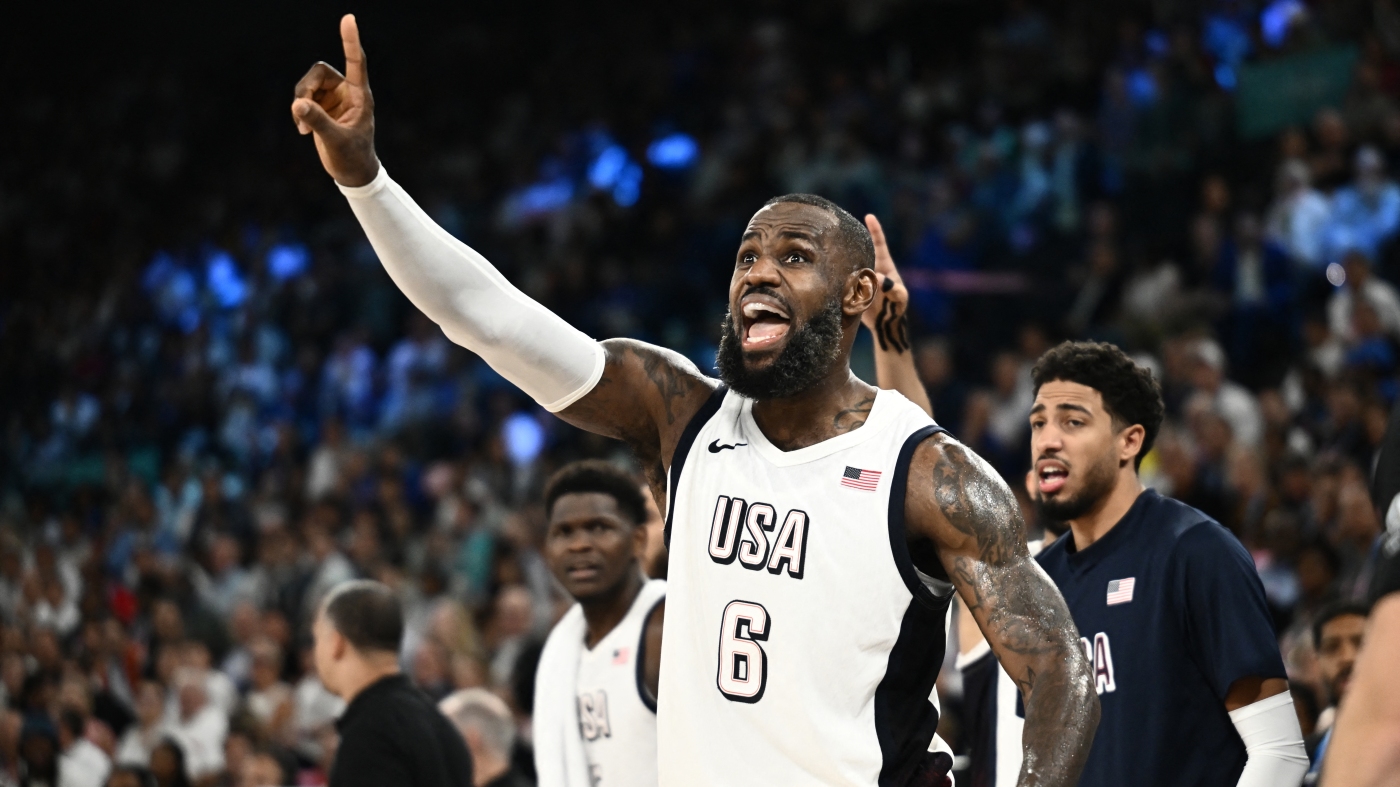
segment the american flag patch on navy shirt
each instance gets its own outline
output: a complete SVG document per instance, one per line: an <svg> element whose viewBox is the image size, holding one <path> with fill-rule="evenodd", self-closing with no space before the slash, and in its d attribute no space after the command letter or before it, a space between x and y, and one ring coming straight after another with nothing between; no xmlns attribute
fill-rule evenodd
<svg viewBox="0 0 1400 787"><path fill-rule="evenodd" d="M1135 582L1134 578L1112 580L1108 583L1106 600L1108 606L1132 602Z"/></svg>
<svg viewBox="0 0 1400 787"><path fill-rule="evenodd" d="M881 475L881 471L867 470L846 466L840 482L842 486L868 491L873 491L877 486Z"/></svg>

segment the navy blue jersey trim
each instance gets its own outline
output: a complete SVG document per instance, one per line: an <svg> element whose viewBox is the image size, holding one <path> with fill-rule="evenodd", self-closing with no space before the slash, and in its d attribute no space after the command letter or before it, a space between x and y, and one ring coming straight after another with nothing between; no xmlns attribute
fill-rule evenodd
<svg viewBox="0 0 1400 787"><path fill-rule="evenodd" d="M948 431L941 426L932 425L920 429L909 436L901 448L894 471L889 499L889 508L887 518L891 551L902 579L913 596L922 604L931 608L946 607L947 599L935 596L918 576L910 548L905 521L905 507L909 470L914 453L921 443L936 434ZM933 563L927 566L929 575L946 580L945 573L935 559Z"/></svg>
<svg viewBox="0 0 1400 787"><path fill-rule="evenodd" d="M882 765L878 780L879 787L903 787L918 769L931 767L935 755L928 750L938 726L939 712L929 699L942 663L946 647L945 621L950 598L941 599L941 608L932 608L915 600L910 601L902 620L897 640L889 655L885 674L875 691L875 726L882 757Z"/></svg>
<svg viewBox="0 0 1400 787"><path fill-rule="evenodd" d="M675 449L668 475L669 479L668 503L664 531L664 544L669 548L678 487L682 471L687 457L699 432L720 408L727 392L727 387L722 385L714 390L710 397L695 414L684 429Z"/></svg>
<svg viewBox="0 0 1400 787"><path fill-rule="evenodd" d="M910 464L917 446L930 437L946 430L936 424L918 430L907 438L899 453L893 477L887 516L891 550L902 579L913 596L903 617L896 642L890 652L885 673L875 692L875 725L882 756L882 766L878 781L879 787L903 787L917 772L946 772L951 763L945 755L930 753L928 749L938 725L939 713L929 699L946 651L945 621L952 595L936 597L918 577L908 544L904 512Z"/></svg>
<svg viewBox="0 0 1400 787"><path fill-rule="evenodd" d="M651 617L659 606L665 602L664 594L648 610L644 618L636 651L636 683L639 696L642 702L651 712L656 713L657 709L656 699L652 697L645 684L645 673L646 643Z"/></svg>

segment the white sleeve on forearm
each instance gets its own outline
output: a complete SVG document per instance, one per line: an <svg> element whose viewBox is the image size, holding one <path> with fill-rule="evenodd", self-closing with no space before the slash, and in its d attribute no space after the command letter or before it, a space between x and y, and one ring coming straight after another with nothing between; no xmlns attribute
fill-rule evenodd
<svg viewBox="0 0 1400 787"><path fill-rule="evenodd" d="M1301 732L1290 691L1285 691L1228 713L1232 722L1242 738L1247 750L1247 762L1236 787L1294 787L1300 784L1309 766Z"/></svg>
<svg viewBox="0 0 1400 787"><path fill-rule="evenodd" d="M449 339L481 356L489 365L551 412L562 410L590 391L602 376L606 357L601 345L519 291L482 256L441 229L381 167L375 180L361 187L340 186L388 274L417 308L439 325Z"/></svg>

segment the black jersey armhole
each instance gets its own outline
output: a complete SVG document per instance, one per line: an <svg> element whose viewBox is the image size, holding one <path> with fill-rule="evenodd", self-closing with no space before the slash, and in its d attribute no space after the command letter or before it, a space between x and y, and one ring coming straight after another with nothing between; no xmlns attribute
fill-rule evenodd
<svg viewBox="0 0 1400 787"><path fill-rule="evenodd" d="M728 389L722 385L714 390L710 397L689 422L683 431L674 451L668 475L668 501L664 531L664 543L669 551L672 525L679 482L688 455L698 434L719 409L723 402Z"/></svg>
<svg viewBox="0 0 1400 787"><path fill-rule="evenodd" d="M913 456L919 445L930 437L948 430L935 424L920 429L909 436L901 448L894 471L889 499L888 524L891 552L901 577L912 595L922 604L932 609L946 607L947 597L936 596L920 578L908 538L905 520L905 508L909 471ZM924 565L926 574L945 583L949 581L932 544L917 544L918 557Z"/></svg>
<svg viewBox="0 0 1400 787"><path fill-rule="evenodd" d="M652 713L656 713L657 709L656 698L651 695L645 684L645 665L647 636L649 632L650 619L658 607L665 602L666 598L663 594L648 610L644 618L636 651L636 684L639 696L642 702Z"/></svg>

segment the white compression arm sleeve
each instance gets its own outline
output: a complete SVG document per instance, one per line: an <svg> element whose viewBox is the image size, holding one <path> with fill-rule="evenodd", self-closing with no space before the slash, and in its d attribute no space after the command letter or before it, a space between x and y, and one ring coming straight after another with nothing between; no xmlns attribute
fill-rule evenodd
<svg viewBox="0 0 1400 787"><path fill-rule="evenodd" d="M518 290L481 255L440 228L382 168L373 182L361 187L340 186L388 274L417 308L439 325L449 339L481 356L490 366L552 413L563 409L590 391L602 376L606 357L602 346Z"/></svg>
<svg viewBox="0 0 1400 787"><path fill-rule="evenodd" d="M1301 731L1290 692L1285 691L1228 713L1247 750L1248 759L1236 787L1294 787L1300 784L1309 766Z"/></svg>

